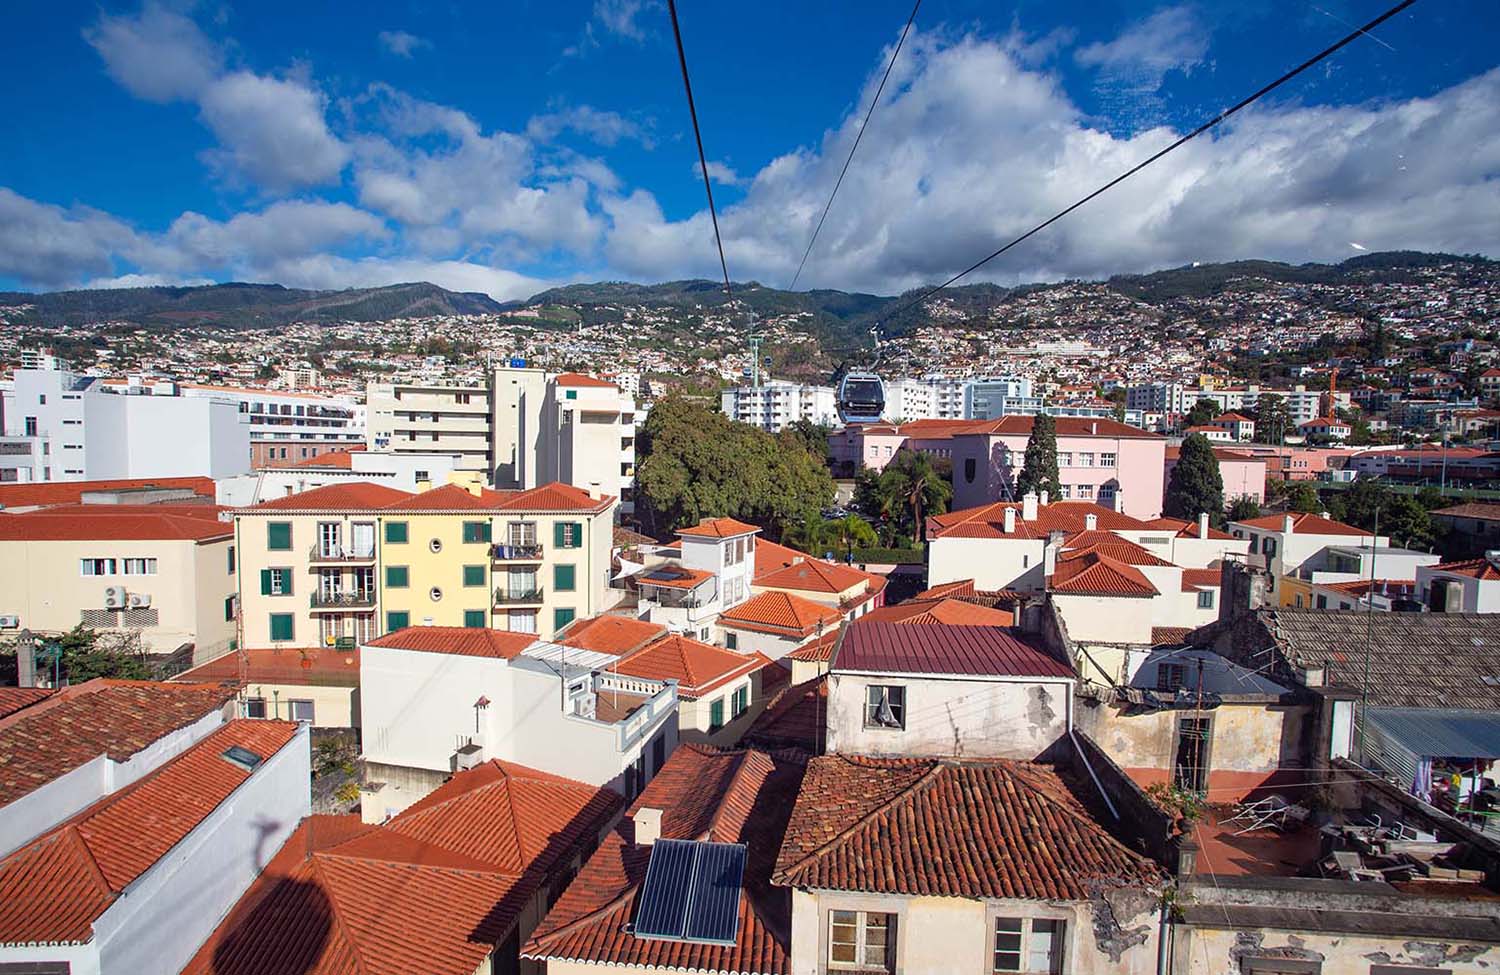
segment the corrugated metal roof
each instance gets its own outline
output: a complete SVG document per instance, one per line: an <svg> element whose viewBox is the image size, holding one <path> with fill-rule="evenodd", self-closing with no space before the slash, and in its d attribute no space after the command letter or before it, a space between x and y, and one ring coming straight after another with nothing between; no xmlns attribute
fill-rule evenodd
<svg viewBox="0 0 1500 975"><path fill-rule="evenodd" d="M1012 630L1003 627L963 626L944 624L895 624L860 620L848 626L834 659L833 670L878 673L907 673L1000 676L1074 677L1072 668L1017 637Z"/></svg>
<svg viewBox="0 0 1500 975"><path fill-rule="evenodd" d="M1489 759L1500 758L1500 713L1487 710L1402 708L1370 708L1367 713L1367 720L1418 756Z"/></svg>

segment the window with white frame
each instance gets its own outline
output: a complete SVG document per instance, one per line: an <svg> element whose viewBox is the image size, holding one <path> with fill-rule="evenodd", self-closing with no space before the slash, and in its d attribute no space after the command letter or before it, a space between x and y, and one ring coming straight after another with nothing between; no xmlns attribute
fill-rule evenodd
<svg viewBox="0 0 1500 975"><path fill-rule="evenodd" d="M1099 454L1099 466L1104 467L1115 467L1117 464L1117 453L1109 452Z"/></svg>
<svg viewBox="0 0 1500 975"><path fill-rule="evenodd" d="M1091 452L1081 452L1077 454L1078 467L1094 467L1095 454Z"/></svg>
<svg viewBox="0 0 1500 975"><path fill-rule="evenodd" d="M116 574L116 560L112 558L85 558L80 560L80 570L82 576L99 576Z"/></svg>
<svg viewBox="0 0 1500 975"><path fill-rule="evenodd" d="M905 687L901 685L869 685L867 689L864 726L870 728L905 730Z"/></svg>
<svg viewBox="0 0 1500 975"><path fill-rule="evenodd" d="M1062 972L1065 921L1054 919L1007 917L995 917L992 970L997 973L1026 973L1030 975L1055 975Z"/></svg>
<svg viewBox="0 0 1500 975"><path fill-rule="evenodd" d="M157 575L158 560L154 558L127 558L122 560L122 574L127 575Z"/></svg>
<svg viewBox="0 0 1500 975"><path fill-rule="evenodd" d="M828 967L834 969L854 969L864 971L894 971L896 915L886 913L862 911L832 910L829 915Z"/></svg>
<svg viewBox="0 0 1500 975"><path fill-rule="evenodd" d="M1090 485L1077 485L1077 498L1080 500L1092 500L1094 496L1094 486Z"/></svg>
<svg viewBox="0 0 1500 975"><path fill-rule="evenodd" d="M1073 453L1070 451L1060 451L1057 455L1057 462L1059 467L1068 467L1073 466Z"/></svg>

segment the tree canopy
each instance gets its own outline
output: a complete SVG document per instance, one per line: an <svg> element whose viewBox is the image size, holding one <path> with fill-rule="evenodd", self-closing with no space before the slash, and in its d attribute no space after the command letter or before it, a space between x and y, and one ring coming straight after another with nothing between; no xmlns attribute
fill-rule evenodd
<svg viewBox="0 0 1500 975"><path fill-rule="evenodd" d="M1280 443L1287 432L1296 433L1296 428L1283 397L1268 393L1258 396L1254 419L1256 424L1255 439L1259 443L1273 444Z"/></svg>
<svg viewBox="0 0 1500 975"><path fill-rule="evenodd" d="M1061 496L1061 487L1059 478L1055 422L1050 415L1040 414L1035 417L1024 455L1023 467L1016 481L1016 493L1018 497L1030 493L1048 492L1049 500L1058 500Z"/></svg>
<svg viewBox="0 0 1500 975"><path fill-rule="evenodd" d="M660 535L709 517L732 517L764 527L770 535L779 538L788 526L812 518L832 501L835 489L823 456L813 456L800 435L786 431L778 437L751 425L735 422L701 402L669 395L653 407L641 429L638 440L639 458L636 473L637 513L644 530Z"/></svg>
<svg viewBox="0 0 1500 975"><path fill-rule="evenodd" d="M1313 484L1307 481L1292 481L1286 483L1285 494L1285 500L1288 511L1307 513L1315 513L1324 510L1323 506L1317 491Z"/></svg>
<svg viewBox="0 0 1500 975"><path fill-rule="evenodd" d="M925 520L927 516L946 512L952 498L951 469L946 461L935 461L929 454L902 448L879 474L863 469L856 483L855 506L878 525L882 543L898 544L901 538L919 540L925 537Z"/></svg>
<svg viewBox="0 0 1500 975"><path fill-rule="evenodd" d="M1434 544L1436 534L1428 510L1416 497L1395 492L1385 485L1375 481L1359 479L1329 501L1328 510L1333 519L1392 538L1393 543L1411 547L1424 547Z"/></svg>
<svg viewBox="0 0 1500 975"><path fill-rule="evenodd" d="M38 675L50 681L56 672L65 683L76 684L98 677L128 679L152 679L155 675L136 638L117 634L104 634L85 628L80 624L71 630L49 639L37 638L34 652ZM17 644L13 640L4 650L13 657L17 650ZM54 667L54 652L61 653Z"/></svg>
<svg viewBox="0 0 1500 975"><path fill-rule="evenodd" d="M1205 398L1199 398L1186 415L1185 426L1197 426L1205 424L1220 415L1219 405L1216 401Z"/></svg>
<svg viewBox="0 0 1500 975"><path fill-rule="evenodd" d="M1191 520L1206 512L1216 524L1222 522L1224 510L1223 484L1218 461L1207 438L1200 434L1190 434L1181 445L1179 459L1172 471L1166 490L1164 512L1169 517Z"/></svg>
<svg viewBox="0 0 1500 975"><path fill-rule="evenodd" d="M1226 517L1228 521L1244 521L1261 516L1261 506L1251 497L1242 495L1234 499L1231 503Z"/></svg>

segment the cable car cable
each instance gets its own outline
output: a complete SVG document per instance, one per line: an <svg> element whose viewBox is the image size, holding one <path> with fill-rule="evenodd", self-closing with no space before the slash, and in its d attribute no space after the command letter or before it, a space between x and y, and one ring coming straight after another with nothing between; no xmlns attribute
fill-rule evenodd
<svg viewBox="0 0 1500 975"><path fill-rule="evenodd" d="M705 156L698 118L696 111L678 18L674 0L667 0L686 96L691 118L717 247L724 279L724 288L726 295L733 296L711 186L711 182Z"/></svg>

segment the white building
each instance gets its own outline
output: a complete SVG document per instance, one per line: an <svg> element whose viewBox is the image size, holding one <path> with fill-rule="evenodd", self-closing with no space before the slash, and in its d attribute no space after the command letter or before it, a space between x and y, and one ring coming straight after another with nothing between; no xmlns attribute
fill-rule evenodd
<svg viewBox="0 0 1500 975"><path fill-rule="evenodd" d="M1486 613L1500 613L1500 569L1489 553L1483 558L1423 566L1416 568L1417 589L1423 603L1433 612Z"/></svg>
<svg viewBox="0 0 1500 975"><path fill-rule="evenodd" d="M733 420L750 424L772 432L779 432L798 420L808 420L814 423L830 426L837 424L836 392L832 387L798 384L772 379L760 386L748 386L726 389L721 392L721 411Z"/></svg>
<svg viewBox="0 0 1500 975"><path fill-rule="evenodd" d="M885 384L886 405L884 414L894 422L904 423L937 417L937 391L933 383L911 378L888 380Z"/></svg>
<svg viewBox="0 0 1500 975"><path fill-rule="evenodd" d="M1017 410L1007 408L1007 400L1027 400L1033 397L1031 380L1018 376L998 376L970 380L963 385L963 419L992 419Z"/></svg>
<svg viewBox="0 0 1500 975"><path fill-rule="evenodd" d="M459 464L458 455L361 451L335 452L293 464L271 464L253 472L216 480L216 504L228 507L245 507L333 484L361 481L380 484L411 493L421 492L450 482Z"/></svg>

